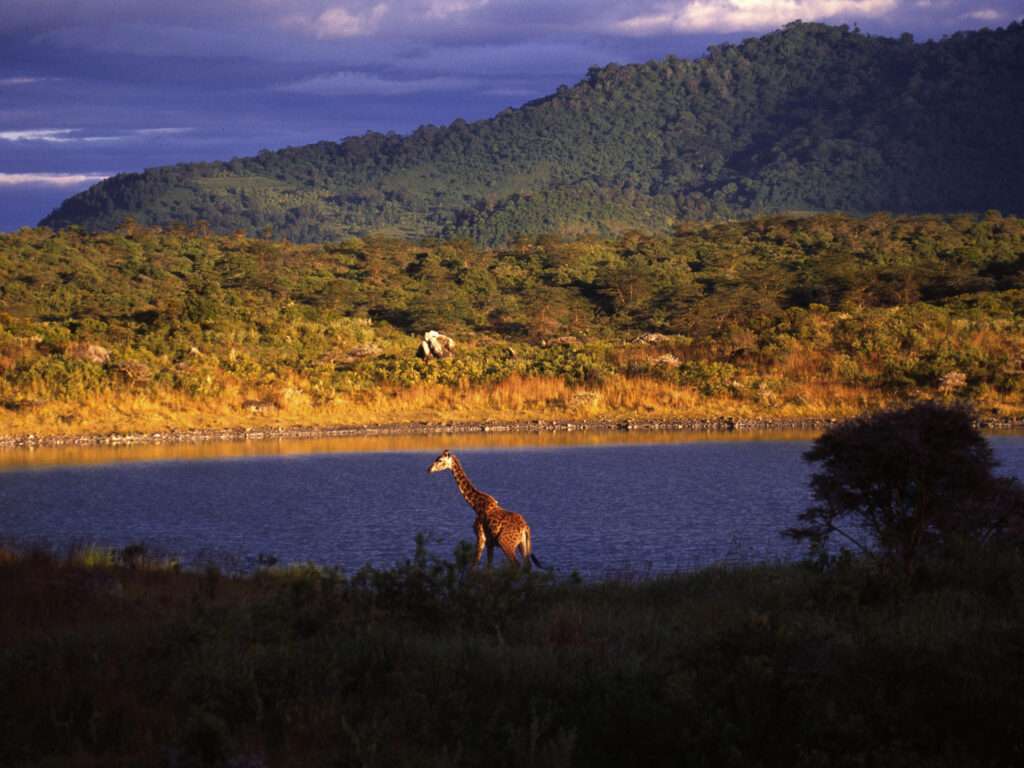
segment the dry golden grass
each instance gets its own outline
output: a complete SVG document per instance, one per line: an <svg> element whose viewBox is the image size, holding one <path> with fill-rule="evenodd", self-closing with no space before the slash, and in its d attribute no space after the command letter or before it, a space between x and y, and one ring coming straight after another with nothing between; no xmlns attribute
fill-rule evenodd
<svg viewBox="0 0 1024 768"><path fill-rule="evenodd" d="M649 378L615 375L598 385L573 387L558 378L516 376L495 384L468 387L423 384L407 387L382 387L317 402L302 389L302 382L290 381L254 410L251 393L229 385L215 398L192 398L175 391L105 391L85 401L49 401L16 411L0 410L0 436L33 435L37 436L158 432L205 429L421 423L553 420L643 419L677 420L718 418L781 419L843 418L895 403L877 390L849 386L801 375L778 381L770 389L707 397L690 387ZM975 400L978 407L1012 417L1024 414L1024 403L1002 398L993 390L984 388ZM788 372L797 374L801 367L795 361Z"/></svg>

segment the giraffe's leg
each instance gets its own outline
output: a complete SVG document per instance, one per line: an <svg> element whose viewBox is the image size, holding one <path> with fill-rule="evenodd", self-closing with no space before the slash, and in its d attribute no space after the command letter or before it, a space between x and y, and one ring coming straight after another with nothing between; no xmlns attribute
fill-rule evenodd
<svg viewBox="0 0 1024 768"><path fill-rule="evenodd" d="M487 567L489 570L492 566L494 549L495 545L493 541L488 541L487 546Z"/></svg>
<svg viewBox="0 0 1024 768"><path fill-rule="evenodd" d="M518 542L510 533L505 533L499 540L499 545L511 564L519 565L516 555L516 551L518 546Z"/></svg>
<svg viewBox="0 0 1024 768"><path fill-rule="evenodd" d="M522 563L525 568L532 569L531 556L531 546L530 531L528 525L523 529L520 540L520 544L522 553Z"/></svg>
<svg viewBox="0 0 1024 768"><path fill-rule="evenodd" d="M519 564L516 555L516 547L513 546L503 545L502 550L510 562L510 564L518 566Z"/></svg>
<svg viewBox="0 0 1024 768"><path fill-rule="evenodd" d="M477 544L475 558L473 565L479 565L486 543L487 545L486 537L483 525L478 522L474 524L474 529L477 535ZM490 565L492 546L488 546L488 565Z"/></svg>

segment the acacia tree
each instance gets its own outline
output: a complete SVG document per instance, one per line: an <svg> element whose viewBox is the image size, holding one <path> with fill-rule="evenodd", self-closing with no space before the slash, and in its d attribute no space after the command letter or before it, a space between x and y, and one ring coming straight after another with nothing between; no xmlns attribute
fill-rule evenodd
<svg viewBox="0 0 1024 768"><path fill-rule="evenodd" d="M812 475L811 486L816 503L799 516L803 525L786 531L787 536L810 542L812 554L821 554L833 538L879 556L909 573L923 551L940 550L958 538L982 541L1017 530L1024 515L1024 488L1016 479L992 475L997 463L986 440L973 425L971 415L962 408L923 402L906 409L887 411L845 422L823 433L803 457L820 465L820 470Z"/></svg>

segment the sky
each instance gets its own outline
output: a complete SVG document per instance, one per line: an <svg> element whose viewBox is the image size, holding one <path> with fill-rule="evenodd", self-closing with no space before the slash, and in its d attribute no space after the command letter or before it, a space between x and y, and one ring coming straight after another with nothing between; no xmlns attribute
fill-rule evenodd
<svg viewBox="0 0 1024 768"><path fill-rule="evenodd" d="M65 198L114 173L180 162L218 160L376 131L405 133L422 124L482 119L581 80L590 66L702 55L709 45L757 36L797 19L855 25L867 33L894 36L909 31L917 40L936 39L960 30L1002 26L1024 15L1024 0L173 0L0 0L0 232L34 225Z"/></svg>

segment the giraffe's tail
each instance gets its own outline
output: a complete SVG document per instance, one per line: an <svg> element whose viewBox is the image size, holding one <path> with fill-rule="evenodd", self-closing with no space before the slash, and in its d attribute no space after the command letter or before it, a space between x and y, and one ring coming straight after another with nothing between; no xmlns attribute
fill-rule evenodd
<svg viewBox="0 0 1024 768"><path fill-rule="evenodd" d="M523 542L524 564L527 559L541 569L549 570L548 567L544 566L532 552L531 534L528 527L524 532Z"/></svg>

